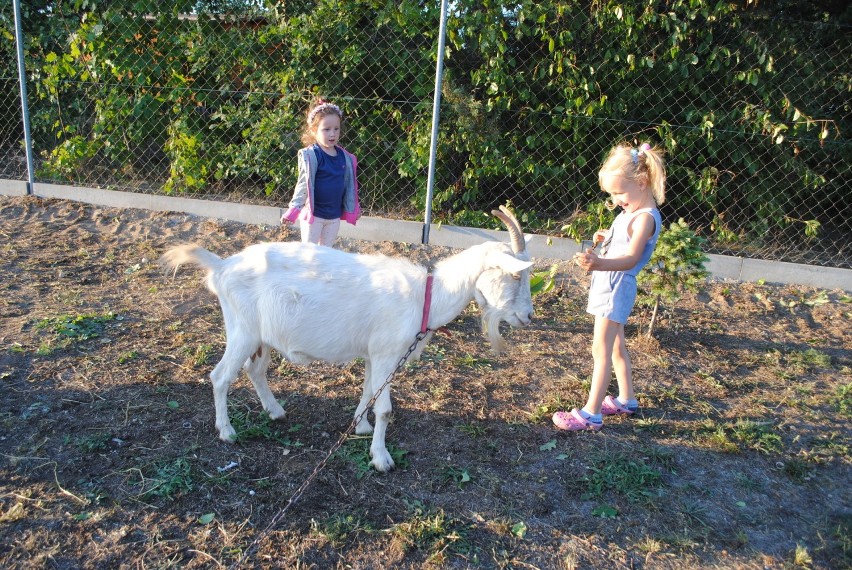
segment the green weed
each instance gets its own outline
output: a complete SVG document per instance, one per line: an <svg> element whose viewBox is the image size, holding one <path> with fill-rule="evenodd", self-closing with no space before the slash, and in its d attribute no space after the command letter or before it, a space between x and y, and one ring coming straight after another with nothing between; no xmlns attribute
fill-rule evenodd
<svg viewBox="0 0 852 570"><path fill-rule="evenodd" d="M469 423L456 426L455 428L473 438L479 438L487 433L487 428L477 423Z"/></svg>
<svg viewBox="0 0 852 570"><path fill-rule="evenodd" d="M465 484L469 483L472 479L467 469L460 469L452 466L448 466L442 469L442 479L445 481L450 481L455 483L459 489L462 489Z"/></svg>
<svg viewBox="0 0 852 570"><path fill-rule="evenodd" d="M555 399L545 404L541 404L537 405L533 412L529 413L529 423L539 423L545 420L549 422L552 415L559 410L570 409L574 406L563 400L558 395Z"/></svg>
<svg viewBox="0 0 852 570"><path fill-rule="evenodd" d="M35 326L39 330L49 329L56 334L71 341L83 341L100 336L105 327L106 323L119 318L111 312L103 314L86 314L74 316L68 315L41 319Z"/></svg>
<svg viewBox="0 0 852 570"><path fill-rule="evenodd" d="M738 453L740 450L739 446L733 441L728 433L723 426L719 426L709 420L701 426L698 436L698 440L703 444L713 449L726 453Z"/></svg>
<svg viewBox="0 0 852 570"><path fill-rule="evenodd" d="M750 420L739 420L732 430L732 435L734 439L762 453L767 454L775 452L779 452L783 449L781 437L771 431L771 422L758 422Z"/></svg>
<svg viewBox="0 0 852 570"><path fill-rule="evenodd" d="M273 441L287 447L301 447L303 443L292 440L281 432L279 423L272 420L265 410L255 411L247 408L243 408L237 411L232 411L229 415L232 425L237 433L237 442L244 442L256 439L264 439Z"/></svg>
<svg viewBox="0 0 852 570"><path fill-rule="evenodd" d="M789 365L800 369L827 368L831 368L831 360L830 356L815 349L811 348L804 351L794 351L787 354L786 359Z"/></svg>
<svg viewBox="0 0 852 570"><path fill-rule="evenodd" d="M375 530L369 523L365 523L359 515L343 514L338 513L326 519L319 521L315 519L311 519L311 533L322 536L334 547L338 548L345 544L346 540L349 536L359 532L372 532Z"/></svg>
<svg viewBox="0 0 852 570"><path fill-rule="evenodd" d="M634 431L638 432L661 433L665 430L665 425L661 418L653 417L649 417L645 418L636 418L632 423Z"/></svg>
<svg viewBox="0 0 852 570"><path fill-rule="evenodd" d="M186 347L183 352L190 358L194 367L200 367L208 364L213 348L210 344L201 344L193 349L190 347Z"/></svg>
<svg viewBox="0 0 852 570"><path fill-rule="evenodd" d="M191 467L188 461L182 457L170 462L160 462L153 467L152 474L142 481L143 486L142 499L149 499L153 497L173 498L185 492L191 491L194 485L191 474Z"/></svg>
<svg viewBox="0 0 852 570"><path fill-rule="evenodd" d="M852 417L852 383L845 383L836 387L834 395L831 401L837 411L844 417Z"/></svg>
<svg viewBox="0 0 852 570"><path fill-rule="evenodd" d="M371 436L366 436L362 437L352 436L338 450L335 455L351 463L356 468L356 479L360 479L372 471L370 452ZM397 468L403 468L408 466L409 462L406 456L409 452L388 443L387 448Z"/></svg>
<svg viewBox="0 0 852 570"><path fill-rule="evenodd" d="M763 492L765 488L765 484L761 480L753 478L746 474L740 472L735 475L735 480L737 484L745 490L759 492Z"/></svg>
<svg viewBox="0 0 852 570"><path fill-rule="evenodd" d="M36 355L43 356L51 354L54 350L63 349L76 342L80 342L101 336L108 322L121 318L109 312L104 314L66 315L41 319L35 325L36 330L53 332L53 337L41 343L36 351Z"/></svg>
<svg viewBox="0 0 852 570"><path fill-rule="evenodd" d="M107 447L107 443L112 437L111 433L106 432L89 436L84 438L77 438L75 444L80 450L86 453L90 453L104 449Z"/></svg>
<svg viewBox="0 0 852 570"><path fill-rule="evenodd" d="M138 351L132 350L121 354L118 359L119 364L124 364L138 357Z"/></svg>
<svg viewBox="0 0 852 570"><path fill-rule="evenodd" d="M832 523L832 530L831 535L833 540L835 541L840 552L840 560L837 561L840 567L848 568L852 567L852 515L846 514L841 514L839 519L836 524Z"/></svg>
<svg viewBox="0 0 852 570"><path fill-rule="evenodd" d="M810 567L813 562L812 558L805 546L801 544L797 544L792 556L792 564L797 567Z"/></svg>
<svg viewBox="0 0 852 570"><path fill-rule="evenodd" d="M593 459L593 463L589 468L589 473L581 478L586 488L585 498L601 498L606 491L612 491L624 496L632 503L656 495L656 491L662 486L662 477L660 472L647 464L643 458L637 458L631 454L619 453L606 453Z"/></svg>
<svg viewBox="0 0 852 570"><path fill-rule="evenodd" d="M404 552L414 548L429 552L431 561L440 563L445 551L461 554L468 553L471 549L471 545L466 536L469 526L457 520L448 517L442 509L435 511L428 511L420 502L416 500L413 511L407 520L396 524L389 529L394 538L400 545Z"/></svg>
<svg viewBox="0 0 852 570"><path fill-rule="evenodd" d="M784 473L797 483L801 483L809 479L812 472L812 467L807 464L806 462L799 459L794 458L784 462Z"/></svg>
<svg viewBox="0 0 852 570"><path fill-rule="evenodd" d="M446 357L446 348L437 344L429 344L422 353L420 360L426 362L433 362L438 363L443 361Z"/></svg>
<svg viewBox="0 0 852 570"><path fill-rule="evenodd" d="M702 504L692 501L682 503L680 510L680 513L686 518L703 526L707 527L709 526L705 519L707 513L707 509Z"/></svg>
<svg viewBox="0 0 852 570"><path fill-rule="evenodd" d="M476 357L468 353L467 352L464 356L454 357L453 362L456 366L468 368L475 370L480 370L488 368L491 368L491 364L489 360Z"/></svg>

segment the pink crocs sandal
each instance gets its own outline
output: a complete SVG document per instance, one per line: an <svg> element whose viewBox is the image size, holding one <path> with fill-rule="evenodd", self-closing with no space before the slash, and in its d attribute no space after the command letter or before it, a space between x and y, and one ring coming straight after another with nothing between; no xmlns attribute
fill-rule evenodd
<svg viewBox="0 0 852 570"><path fill-rule="evenodd" d="M578 409L574 408L570 412L558 411L553 415L553 423L557 428L568 431L579 431L589 429L595 431L599 431L603 426L602 422L599 423L593 422L583 417Z"/></svg>
<svg viewBox="0 0 852 570"><path fill-rule="evenodd" d="M601 413L604 415L610 415L621 414L632 415L637 409L631 409L623 405L614 397L610 395L607 395L601 407Z"/></svg>

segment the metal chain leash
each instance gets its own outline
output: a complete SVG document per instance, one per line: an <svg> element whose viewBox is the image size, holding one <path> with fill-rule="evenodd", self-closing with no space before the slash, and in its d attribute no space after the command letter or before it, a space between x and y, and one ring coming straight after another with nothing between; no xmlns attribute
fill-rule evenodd
<svg viewBox="0 0 852 570"><path fill-rule="evenodd" d="M428 329L424 332L418 332L414 341L409 347L407 351L400 359L395 368L371 398L361 413L354 417L351 423L341 436L331 447L323 459L318 463L310 474L291 496L287 503L270 521L264 529L254 540L239 559L229 567L236 570L242 566L272 531L289 509L304 493L312 482L325 466L334 454L345 442L366 413L370 410L381 393L390 383L393 378L403 367L420 342L426 338L431 329Z"/></svg>

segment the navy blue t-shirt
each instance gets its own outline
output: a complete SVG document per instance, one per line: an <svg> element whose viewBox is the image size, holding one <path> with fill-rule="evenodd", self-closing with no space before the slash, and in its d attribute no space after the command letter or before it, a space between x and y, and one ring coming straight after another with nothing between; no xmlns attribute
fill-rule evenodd
<svg viewBox="0 0 852 570"><path fill-rule="evenodd" d="M317 159L317 170L315 178L313 215L325 219L336 219L341 217L343 210L345 163L344 152L337 148L337 155L332 157L315 144L314 149Z"/></svg>

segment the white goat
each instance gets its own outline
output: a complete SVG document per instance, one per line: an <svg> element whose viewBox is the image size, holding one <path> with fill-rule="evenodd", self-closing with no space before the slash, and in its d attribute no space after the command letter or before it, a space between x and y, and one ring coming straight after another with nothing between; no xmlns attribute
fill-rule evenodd
<svg viewBox="0 0 852 570"><path fill-rule="evenodd" d="M531 263L520 224L508 209L492 212L507 225L512 243L488 242L474 246L435 264L428 322L422 324L428 269L405 260L378 255L353 254L308 243L263 243L250 246L225 260L195 244L174 247L162 256L161 263L176 270L180 264L193 263L207 269L206 285L218 298L222 309L227 341L224 355L211 374L219 438L232 442L236 434L227 415L227 394L241 367L246 371L265 409L274 420L286 415L268 387L266 373L273 348L291 362L301 365L317 360L343 364L361 356L366 362L362 396L356 411L356 434L373 432L365 409L375 393L382 388L425 324L431 332L452 320L475 298L482 311L482 325L496 353L505 347L498 327L502 320L514 327L526 326L533 316L529 272ZM375 428L370 451L374 468L384 473L395 466L384 442L391 409L390 385L380 392L374 403ZM432 335L421 340L409 360L417 359Z"/></svg>

